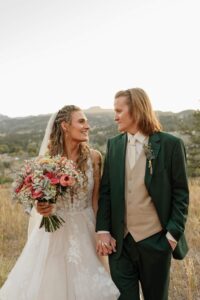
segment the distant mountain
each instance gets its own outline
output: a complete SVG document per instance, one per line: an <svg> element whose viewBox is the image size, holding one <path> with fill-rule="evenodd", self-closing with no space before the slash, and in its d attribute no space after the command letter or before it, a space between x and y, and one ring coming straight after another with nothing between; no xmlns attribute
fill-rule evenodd
<svg viewBox="0 0 200 300"><path fill-rule="evenodd" d="M185 110L183 111L182 111L178 113L177 114L178 117L181 118L190 117L194 112L194 110Z"/></svg>
<svg viewBox="0 0 200 300"><path fill-rule="evenodd" d="M0 114L0 153L11 152L9 153L28 152L26 151L37 153L50 115L48 114L44 115L10 118ZM114 121L114 111L111 109L103 109L99 107L92 107L84 111L89 121L91 129L90 132L90 143L103 152L106 144L106 140L110 137L118 134L117 127ZM165 131L172 132L176 132L180 130L180 125L185 123L190 125L192 121L194 110L187 110L178 113L157 111L156 113L162 124Z"/></svg>
<svg viewBox="0 0 200 300"><path fill-rule="evenodd" d="M10 133L19 133L21 134L25 132L28 133L39 131L44 131L44 129L50 116L51 115L39 115L37 116L20 117L14 118L4 118L0 119L0 131L1 135L3 133L9 134Z"/></svg>
<svg viewBox="0 0 200 300"><path fill-rule="evenodd" d="M0 134L5 136L11 134L21 134L19 135L30 133L30 134L35 133L43 133L45 129L47 123L50 116L50 114L46 114L42 115L21 117L11 118L7 116L0 114ZM99 127L99 129L115 124L114 119L114 111L111 109L104 109L100 107L97 106L84 110L85 113L88 117L91 128L92 129ZM157 116L164 127L164 130L169 131L177 131L177 126L179 122L190 122L193 116L194 110L186 110L176 113L172 112L168 112L156 111Z"/></svg>
<svg viewBox="0 0 200 300"><path fill-rule="evenodd" d="M5 119L9 119L9 117L4 115L0 114L0 121L4 120Z"/></svg>
<svg viewBox="0 0 200 300"><path fill-rule="evenodd" d="M113 113L113 110L111 109L105 109L98 106L93 106L95 107L91 107L83 111L86 113Z"/></svg>

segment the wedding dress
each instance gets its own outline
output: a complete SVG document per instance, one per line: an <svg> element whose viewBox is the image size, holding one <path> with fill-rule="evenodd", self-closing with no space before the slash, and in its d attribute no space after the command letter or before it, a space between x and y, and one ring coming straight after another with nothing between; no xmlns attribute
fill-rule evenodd
<svg viewBox="0 0 200 300"><path fill-rule="evenodd" d="M95 251L95 218L92 207L93 173L92 162L89 158L87 171L88 183L88 189L81 188L71 201L71 197L67 194L64 200L57 200L57 213L66 221L59 229L52 233L45 232L43 228L39 230L39 224L33 228L26 244L19 258L0 291L0 300L100 300L114 300L118 298L119 294L118 290L112 281L109 274L105 269Z"/></svg>

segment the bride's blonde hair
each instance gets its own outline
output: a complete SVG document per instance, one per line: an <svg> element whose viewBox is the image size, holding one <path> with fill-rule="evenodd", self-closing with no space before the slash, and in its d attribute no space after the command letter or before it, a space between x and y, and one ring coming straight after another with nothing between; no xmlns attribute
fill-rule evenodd
<svg viewBox="0 0 200 300"><path fill-rule="evenodd" d="M78 107L74 105L67 105L58 111L58 112L54 121L52 129L50 136L48 147L49 154L50 156L61 155L66 155L66 153L64 153L64 132L62 128L61 123L64 121L69 124L71 124L72 118L72 113L77 111L81 111L82 110ZM77 164L78 168L82 171L84 175L87 169L87 162L88 158L90 155L90 149L89 145L85 142L81 142L83 143L80 143L79 154L78 161L77 159Z"/></svg>

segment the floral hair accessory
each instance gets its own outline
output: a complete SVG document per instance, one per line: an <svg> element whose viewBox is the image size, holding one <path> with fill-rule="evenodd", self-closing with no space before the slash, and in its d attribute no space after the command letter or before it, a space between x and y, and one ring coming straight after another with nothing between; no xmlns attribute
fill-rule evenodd
<svg viewBox="0 0 200 300"><path fill-rule="evenodd" d="M152 161L154 158L155 160L155 156L153 150L151 146L151 143L147 144L144 144L143 146L146 157L148 161L148 168L150 169L150 173L151 175L153 174Z"/></svg>

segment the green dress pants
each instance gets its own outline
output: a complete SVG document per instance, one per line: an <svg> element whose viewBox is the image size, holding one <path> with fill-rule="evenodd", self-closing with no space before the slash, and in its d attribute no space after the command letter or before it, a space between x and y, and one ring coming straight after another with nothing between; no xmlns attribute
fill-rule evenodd
<svg viewBox="0 0 200 300"><path fill-rule="evenodd" d="M130 233L127 234L124 240L122 253L118 259L116 259L114 254L110 255L109 258L110 269L112 278L121 293L119 300L140 300L139 289L139 282L140 282L145 300L168 300L169 277L170 265L171 265L172 249L165 235L165 232L160 232L150 237L136 243Z"/></svg>

